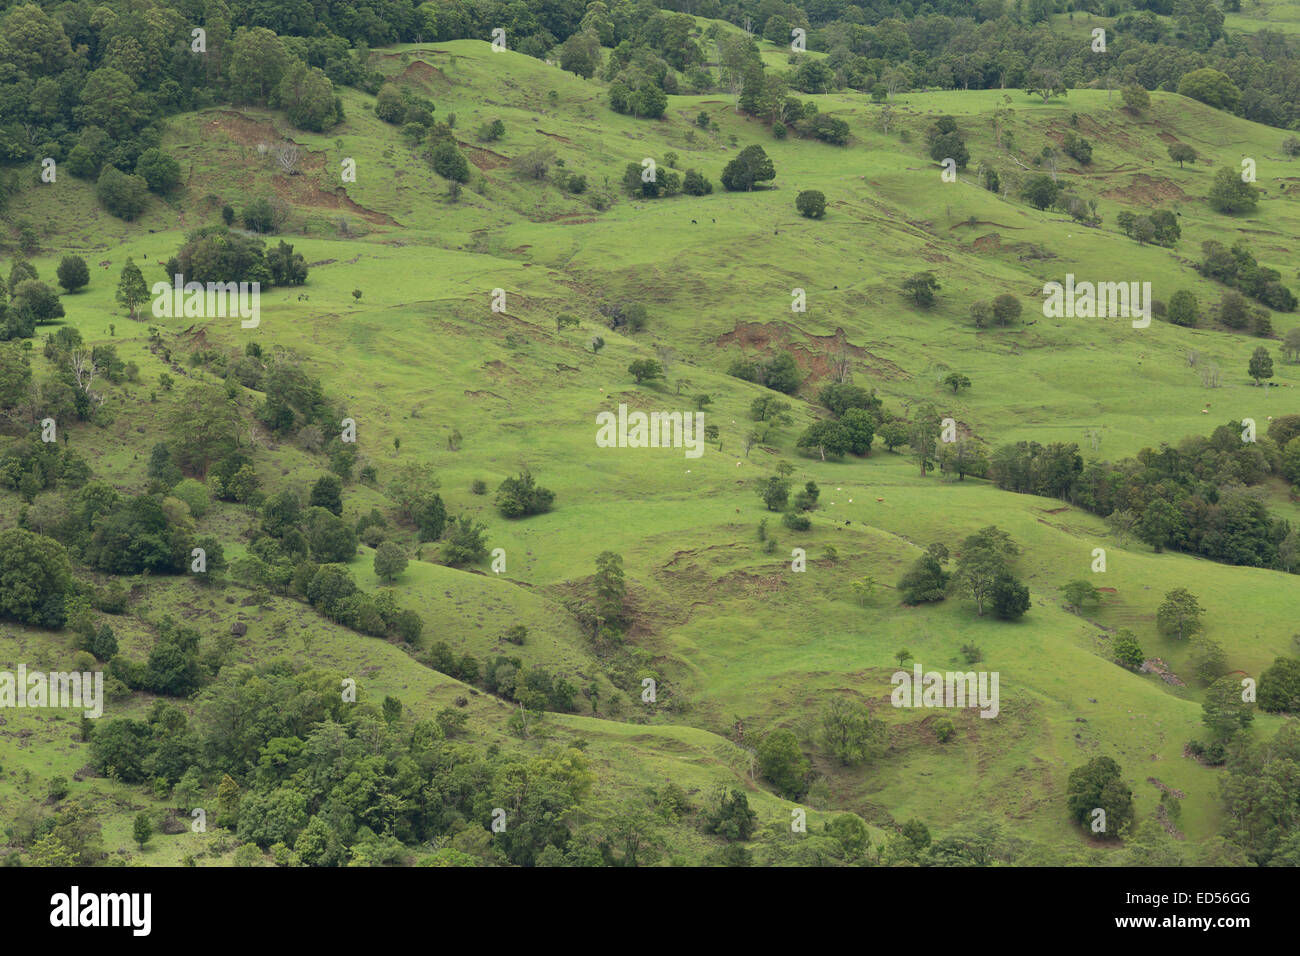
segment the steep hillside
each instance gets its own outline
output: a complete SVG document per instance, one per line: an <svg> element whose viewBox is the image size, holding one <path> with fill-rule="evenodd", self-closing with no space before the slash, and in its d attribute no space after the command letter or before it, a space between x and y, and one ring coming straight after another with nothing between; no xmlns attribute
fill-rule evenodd
<svg viewBox="0 0 1300 956"><path fill-rule="evenodd" d="M124 654L145 660L165 613L215 638L246 624L223 651L230 666L287 658L358 683L362 702L400 699L406 720L428 719L463 697L473 743L527 761L559 744L583 750L596 780L576 823L606 820L627 802L655 810L671 781L700 809L718 786L742 789L760 818L755 863L792 858L791 810L807 807L811 832L843 812L866 821L875 847L914 817L938 834L994 821L1034 847L1026 862L1123 862L1124 842L1090 841L1065 810L1070 771L1099 755L1119 763L1139 821L1167 821L1166 787L1184 795L1165 850L1203 860L1223 824L1217 769L1187 755L1187 742L1205 737L1196 644L1159 635L1155 615L1167 591L1186 587L1204 607L1204 633L1224 647L1228 667L1254 677L1294 647L1300 584L1284 571L1222 564L1122 537L1078 503L1006 491L981 478L923 473L906 445L828 461L795 447L805 428L828 416L817 396L838 377L876 392L888 415L915 422L927 405L991 449L1013 442L1078 443L1083 459L1114 461L1253 418L1262 439L1271 419L1300 412L1300 369L1277 350L1296 313L1274 312L1272 340L1212 321L1224 286L1194 271L1203 241L1247 241L1258 261L1293 279L1300 218L1296 165L1279 147L1285 133L1158 91L1145 111L1126 110L1117 90L1082 89L1044 101L1016 89L899 93L883 105L854 90L800 97L849 126L846 146L773 133L726 94L671 95L662 120L637 119L608 108L608 84L481 41L460 40L375 48L370 63L400 88L432 100L473 169L464 189L452 189L364 91L339 88L346 121L324 134L293 129L276 109L222 106L170 117L161 146L181 163L183 186L129 223L107 215L90 183L68 176L20 191L7 216L37 223L42 279L68 254L91 263L89 287L63 297L65 327L138 367L138 375L107 385L99 422L58 422L67 447L123 494L146 491L151 450L170 436L166 409L193 382L219 386L226 376L193 353L290 355L355 422L360 460L374 478L344 483L342 514L351 523L379 508L412 560L393 583L378 578L367 543L349 564L357 585L419 615L424 631L415 646L365 635L229 572L217 589L179 576L130 575L127 613L110 617ZM128 257L152 286L191 231L263 197L278 197L288 216L268 242L289 241L311 269L306 284L262 290L260 325L244 330L234 318L128 317L113 296ZM30 815L59 775L100 814L109 852L135 863L231 862L238 844L221 830L168 837L138 851L129 837L136 812L174 807L171 796L93 774L74 717L14 711L0 732L15 744L0 776L0 816ZM932 542L951 549L988 524L1010 533L1032 604L1021 620L1003 621L961 595L918 606L902 604L894 584ZM1161 303L1188 289L1204 311L1199 327L1043 315L1043 285L1069 275L1096 282L1147 282ZM448 514L479 520L505 560L447 567L438 542L420 542L389 491L403 464L431 464ZM577 692L571 713L548 712L521 733L507 727L520 703L437 669L436 643L484 662L503 654L567 679ZM900 649L926 669L998 671L1002 696L997 719L955 710L952 737L942 741L936 714L889 706ZM262 496L308 491L329 468L326 456L254 422L262 390L232 384ZM697 394L719 435L702 450L598 447L600 411L693 411ZM842 766L822 745L818 725L830 699L865 702L889 730L884 754L862 766ZM1058 147L1058 179L1101 217L1094 226L981 183L981 162L1026 182L1045 144ZM593 638L577 606L591 595L599 554L622 556L629 618L621 639ZM71 667L76 636L6 624L0 632L0 667ZM790 729L812 762L808 788L794 801L755 769L757 742ZM789 530L755 492L783 461L821 493L808 530ZM711 195L632 198L622 184L626 167L649 157L660 170L699 170L715 184ZM215 502L192 532L221 540L227 564L248 556L261 517L248 503ZM663 813L646 825L661 862L698 863L722 851L722 839ZM1262 200L1254 214L1223 216L1205 202L1215 171L1254 158ZM556 496L552 511L509 521L492 504L498 484L525 469ZM952 183L926 152L926 132L939 116L953 116L973 158ZM768 359L790 353L802 380L788 397L727 374L734 361ZM728 193L718 183L726 163L757 142L776 168L768 189ZM1171 248L1127 238L1115 217L1159 208L1175 213L1182 236ZM1113 639L1127 627L1177 681L1114 664ZM1007 327L975 327L970 305L1007 293L1022 303L1022 319ZM766 394L790 402L789 418L750 443L752 402ZM1279 475L1259 484L1274 517L1300 523L1300 507ZM1074 613L1061 589L1078 578L1097 582L1101 604ZM900 288L920 270L938 279L935 305L920 309ZM1257 388L1246 368L1260 343L1275 355L1271 388ZM147 716L156 696L140 689L110 706L109 716ZM32 501L0 491L0 527L17 527ZM794 199L805 189L825 193L824 219L799 216ZM645 329L610 328L609 312L644 304ZM1067 131L1092 142L1087 166L1059 151ZM664 379L638 385L628 365L659 360ZM1167 153L1173 141L1193 146L1201 159L1181 168ZM1270 737L1286 718L1260 712L1249 733ZM37 341L30 360L38 381L54 374ZM531 153L548 171L535 180L516 161ZM579 194L561 187L559 170L587 178ZM506 133L490 143L475 132L498 118ZM290 172L276 158L284 143L297 147ZM943 381L951 371L970 377L956 395ZM519 623L528 627L522 646L505 637ZM786 57L764 42L770 66Z"/></svg>

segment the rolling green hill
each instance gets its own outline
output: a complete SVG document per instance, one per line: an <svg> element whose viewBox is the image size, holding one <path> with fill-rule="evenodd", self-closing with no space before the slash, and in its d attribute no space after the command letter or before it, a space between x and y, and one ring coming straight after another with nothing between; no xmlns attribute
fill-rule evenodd
<svg viewBox="0 0 1300 956"><path fill-rule="evenodd" d="M138 576L118 633L124 652L143 659L163 613L220 636L242 620L230 660L253 665L283 656L358 681L363 702L396 696L415 720L464 698L474 740L527 758L558 742L586 751L598 807L645 799L671 780L699 804L719 785L744 789L764 828L755 862L786 859L792 808L807 807L811 829L846 811L868 823L875 846L914 817L938 834L991 819L1036 847L1030 862L1122 862L1123 842L1089 840L1064 809L1069 772L1097 755L1119 762L1140 822L1156 820L1164 787L1185 795L1166 848L1193 862L1211 851L1222 821L1217 769L1184 754L1187 741L1205 737L1193 646L1157 634L1155 612L1167 590L1187 587L1205 608L1205 634L1224 646L1230 667L1254 676L1294 647L1300 584L1282 571L1229 566L1116 538L1102 519L1062 500L1013 494L982 480L923 476L905 447L825 462L795 449L839 363L902 417L929 403L986 444L1077 442L1085 459L1117 460L1230 423L1300 413L1300 366L1283 362L1275 342L1219 327L1043 316L1042 286L1050 280L1147 281L1161 302L1186 288L1208 313L1224 288L1192 270L1202 241L1246 239L1259 262L1294 277L1298 166L1280 150L1284 133L1160 91L1141 115L1124 109L1118 92L1085 88L1045 103L1018 90L898 93L889 132L880 129L883 106L855 91L803 97L850 126L848 146L774 136L725 94L673 95L660 121L614 114L604 84L480 41L377 47L370 60L396 84L435 102L474 169L458 198L358 89L339 89L347 120L325 135L293 129L278 110L225 106L170 117L161 145L181 162L183 187L129 224L107 215L89 183L67 176L19 192L7 215L38 224L40 276L74 253L92 265L88 288L62 297L66 325L138 366L138 378L105 387L111 422L63 425L71 448L120 491L143 492L150 449L165 438L163 372L183 386L222 377L185 359L196 348L241 355L249 342L294 356L357 423L358 448L378 480L345 484L344 517L394 509L384 489L404 462L432 463L449 513L480 519L506 564L450 568L407 527L396 534L413 558L391 593L424 622L417 648L357 634L283 595L258 595L234 580L212 589L182 578ZM119 271L130 256L153 284L191 231L266 195L285 201L289 219L277 231L311 266L306 286L266 289L256 330L229 319L129 319L113 299ZM173 806L166 796L90 774L74 716L6 713L0 816L19 818L59 775L95 806L115 861L230 863L237 843L221 831L164 837L140 851L129 840L134 814ZM893 584L931 542L950 547L991 523L1011 533L1032 605L1020 621L999 621L959 595L919 607L901 604ZM573 713L548 713L523 737L506 730L513 704L431 668L426 654L437 641L484 661L503 653L566 677L581 690ZM928 670L965 670L962 645L976 645L1002 684L998 719L957 710L953 737L941 743L933 715L889 706L890 680L901 647ZM712 396L703 418L721 432L698 459L675 449L597 448L596 413L618 407L688 411L696 393ZM1096 227L981 186L981 161L1014 175L1070 129L1093 142L1091 165L1060 156L1059 179L1097 210ZM750 403L771 391L726 374L734 359L771 356L792 353L802 376L788 422L746 451ZM817 720L832 698L866 702L889 727L886 754L866 766L842 767L818 744ZM622 642L594 641L568 605L589 592L598 554L623 556L631 623ZM264 494L307 489L327 469L321 456L251 425L247 439ZM778 728L795 732L816 776L802 801L785 800L755 769L753 747ZM809 531L788 531L754 491L782 460L822 491ZM632 199L620 185L625 167L646 158L714 181L710 196ZM74 637L7 624L0 632L0 667L69 667ZM1215 169L1254 158L1263 197L1255 214L1224 217L1205 203ZM556 495L551 512L512 522L496 513L490 491L524 467ZM953 183L925 153L925 130L942 114L956 118L974 159ZM716 185L725 163L759 142L777 170L771 188L734 194ZM259 519L241 504L219 503L196 523L238 559ZM1116 227L1117 213L1171 209L1183 233L1173 248L1137 244ZM722 843L692 827L661 821L654 836L664 862L701 862ZM1124 627L1183 681L1175 685L1113 664L1110 640ZM589 184L577 195L519 173L512 161L534 150ZM975 328L969 305L1005 292L1021 300L1024 320L1008 328ZM899 290L903 279L929 269L941 285L934 308L918 309ZM1096 581L1104 600L1083 614L1067 611L1061 588L1080 577ZM601 307L644 303L645 331L610 330ZM1270 510L1295 524L1300 510L1280 477L1263 486ZM1276 354L1272 388L1255 387L1246 363L1261 342ZM350 567L364 591L384 590L364 544ZM665 362L665 381L638 386L627 369L638 358ZM825 219L801 218L793 200L810 188L826 194ZM136 691L109 713L144 717L154 696ZM1171 141L1193 145L1202 159L1181 169L1166 153ZM291 140L299 150L292 176L275 163L273 146ZM25 503L4 490L0 526L13 528ZM1260 713L1249 733L1270 737L1284 718ZM506 135L488 144L474 131L499 117ZM955 397L942 383L953 370L974 384ZM765 517L777 547L766 551L755 529ZM529 628L523 647L502 638L515 623ZM1106 573L1091 574L1094 548L1107 549ZM1221 387L1205 388L1202 369L1219 367ZM793 548L806 549L807 571L791 570ZM642 702L643 678L657 681L657 701ZM1300 321L1275 312L1277 338ZM38 378L51 373L37 346L31 359ZM791 312L793 289L806 292L807 312ZM356 160L356 182L340 180L343 160ZM240 386L246 416L262 396ZM786 58L764 43L770 66ZM852 585L875 581L865 600Z"/></svg>

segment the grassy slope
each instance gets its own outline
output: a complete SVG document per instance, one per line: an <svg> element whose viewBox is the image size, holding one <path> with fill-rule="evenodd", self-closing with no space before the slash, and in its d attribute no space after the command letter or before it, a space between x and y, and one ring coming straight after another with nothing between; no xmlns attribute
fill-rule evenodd
<svg viewBox="0 0 1300 956"><path fill-rule="evenodd" d="M415 562L397 587L401 602L422 612L428 636L480 657L499 651L501 630L520 619L534 634L519 656L589 680L602 665L559 604L605 548L624 554L639 618L632 641L663 680L659 708L644 710L635 685L603 689L601 717L553 717L546 733L588 739L605 789L631 791L670 778L695 788L744 779L748 757L724 736L743 718L746 744L774 726L792 726L805 740L829 691L868 697L894 728L891 755L873 770L847 772L827 765L830 806L858 811L876 825L917 815L942 828L979 807L1046 841L1079 842L1060 809L1067 771L1098 752L1117 757L1146 815L1159 796L1148 775L1187 792L1182 827L1197 841L1217 828L1214 772L1180 757L1184 741L1199 734L1199 689L1178 690L1106 663L1102 627L1134 626L1148 651L1185 673L1188 652L1154 636L1154 608L1168 587L1189 586L1209 609L1208 632L1251 674L1285 649L1300 603L1294 578L1115 545L1099 520L1053 501L1003 494L977 481L945 486L882 448L863 461L831 465L793 458L793 438L814 413L798 402L798 422L743 458L744 411L760 390L721 374L739 348L718 338L793 344L814 390L842 335L854 349L856 382L877 388L892 408L931 400L987 440L1080 441L1086 428L1105 427L1100 453L1114 458L1234 419L1295 411L1296 368L1277 364L1279 389L1250 388L1243 369L1257 340L1210 330L1131 329L1124 320L1043 320L1035 308L1046 278L1149 279L1157 298L1191 287L1207 306L1220 291L1185 267L1201 240L1248 234L1261 260L1292 275L1296 208L1277 188L1293 171L1277 154L1281 134L1163 93L1139 121L1103 91L1077 91L1044 107L1018 92L909 93L894 104L917 137L934 115L949 111L964 124L976 162L994 153L987 112L1010 96L1016 142L1029 149L1063 132L1072 111L1096 147L1090 171L1065 178L1100 204L1104 227L1088 230L994 196L965 181L944 185L919 145L874 132L875 107L852 93L815 98L852 125L855 142L845 150L805 141L776 142L722 96L672 97L665 121L641 122L609 112L600 87L525 57L466 41L383 51L377 61L450 111L488 187L448 205L443 185L353 91L343 92L349 122L327 136L291 132L305 152L301 177L277 177L255 148L289 131L271 112L216 110L170 122L169 144L188 168L188 193L128 226L101 213L88 186L71 179L21 198L14 215L49 224L42 276L68 251L92 262L92 287L65 300L69 318L91 341L113 341L151 384L163 368L111 296L124 257L157 264L219 207L275 191L296 203L289 238L313 266L306 302L285 289L266 293L259 330L205 322L206 341L240 348L247 339L298 350L358 421L362 449L385 477L400 460L433 460L451 511L481 515L509 564L499 579ZM513 176L504 159L546 144L597 186L628 163L672 150L714 179L738 146L762 142L780 173L770 192L617 204L607 212ZM1021 568L1035 598L1032 613L1015 626L982 619L961 599L922 609L900 609L887 586L929 541L953 539L992 521L1025 546ZM989 722L961 713L955 742L937 745L925 718L885 705L894 651L906 644L924 666L946 669L969 641L1002 676L1002 718ZM594 413L619 403L672 410L708 391L726 454L593 450ZM297 616L322 635L309 656L368 674L364 694L398 692L409 708L426 714L461 689L388 645L337 630L285 603L273 613ZM115 389L118 419L106 430L74 428L73 445L121 486L139 487L148 450L160 434L149 383ZM779 454L821 485L824 507L805 536L784 531L775 557L762 554L753 533L762 505L743 483L765 474ZM1201 201L1213 169L1169 164L1162 137L1174 136L1218 163L1254 155L1267 198L1253 218L1216 217ZM492 485L525 463L558 495L556 512L509 525L467 489L475 477ZM40 728L5 775L68 773L86 761L71 727L19 714L12 726ZM1182 215L1183 240L1175 250L1141 248L1113 229L1114 213L1155 197L1167 198ZM1110 550L1107 605L1089 622L1060 610L1057 588L1086 572L1095 546ZM1005 291L1023 294L1030 327L979 333L964 319L969 302ZM257 452L265 490L309 485L322 461L284 445ZM689 378L682 397L634 385L624 369L658 342L678 351L668 379ZM620 298L647 302L652 328L631 338L600 329L595 305ZM922 315L895 292L921 257L944 283L938 308ZM824 190L831 208L822 223L797 218L792 197L804 187ZM1184 355L1192 347L1224 368L1224 389L1206 393ZM499 739L505 706L476 698L474 730ZM0 646L14 662L49 640L8 629ZM847 582L870 574L886 585L871 607L852 602ZM948 367L967 372L976 385L954 401L936 385ZM202 522L233 542L245 520L222 507ZM354 484L345 499L352 518L383 502L379 493ZM471 130L499 115L509 131L501 143L475 145ZM144 800L137 791L94 779L78 783L126 804ZM150 587L158 607L192 599L189 584ZM241 653L249 661L276 652L254 626ZM344 194L335 180L342 157L356 158L359 178ZM686 138L701 108L715 116L721 132ZM1025 264L1017 256L1026 243L1045 245L1058 258ZM582 316L583 328L555 334L553 316L563 310ZM809 548L808 573L789 572L789 547ZM782 801L760 796L765 818L789 819ZM790 290L807 289L809 312L790 314ZM508 315L490 313L491 289L508 291ZM43 784L0 789L3 808ZM340 239L333 219L342 214L363 237ZM368 555L353 566L365 587L375 586ZM585 344L599 330L609 344L594 357ZM465 435L461 452L446 450L452 426ZM191 321L154 322L175 335Z"/></svg>

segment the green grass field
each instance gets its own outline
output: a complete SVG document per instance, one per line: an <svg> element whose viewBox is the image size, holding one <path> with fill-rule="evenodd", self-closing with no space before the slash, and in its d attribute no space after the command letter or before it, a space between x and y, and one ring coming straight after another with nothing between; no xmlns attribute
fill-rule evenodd
<svg viewBox="0 0 1300 956"><path fill-rule="evenodd" d="M1190 288L1206 312L1223 290L1190 270L1203 240L1248 238L1260 261L1294 278L1300 167L1281 155L1282 133L1162 92L1140 118L1122 110L1118 93L1080 89L1045 105L1019 91L907 93L890 104L912 141L876 129L880 107L854 92L810 98L852 127L848 147L773 137L725 96L672 96L664 120L636 120L610 111L602 84L476 41L376 49L376 66L456 115L456 131L483 184L450 203L445 185L355 89L342 91L347 122L326 136L292 130L271 110L222 108L172 118L163 144L183 162L185 188L129 225L108 216L72 176L19 195L10 215L40 223L42 278L69 252L92 263L90 288L63 298L68 324L140 366L140 381L110 388L111 426L70 426L70 446L120 489L141 490L149 451L162 434L161 357L149 349L147 327L158 327L178 362L196 345L242 351L247 341L295 353L356 418L361 454L379 470L378 487L349 484L345 517L391 507L380 490L400 462L431 461L450 513L479 517L507 570L443 568L430 544L393 587L400 604L422 615L425 639L483 658L508 651L601 690L598 711L548 716L531 741L506 734L507 703L477 692L470 703L472 732L503 747L538 751L549 740L585 740L602 796L638 794L671 778L696 795L722 783L746 788L765 825L782 826L793 807L750 774L752 742L774 728L794 729L823 778L806 801L815 814L851 810L882 834L914 816L940 831L982 814L1068 854L1090 847L1063 809L1068 772L1098 754L1119 761L1142 820L1155 813L1162 784L1185 792L1180 827L1190 848L1210 840L1221 822L1215 770L1183 756L1184 743L1203 734L1189 648L1156 635L1154 612L1167 589L1188 587L1207 609L1206 633L1226 647L1231 666L1254 675L1292 647L1300 599L1296 578L1118 543L1099 518L1055 500L1005 493L978 479L945 483L878 444L867 457L835 464L798 456L793 445L843 348L854 378L899 412L930 401L987 443L1078 441L1085 457L1116 459L1231 422L1300 412L1300 367L1277 360L1273 388L1255 388L1245 366L1259 340L1243 334L1114 319L1046 319L1039 308L1043 283L1071 272L1081 279L1151 281L1156 299ZM112 299L119 267L132 256L154 283L188 231L272 192L293 205L283 234L312 266L305 288L268 290L256 331L230 320L128 319ZM247 663L284 655L358 678L366 700L392 694L426 717L468 689L397 646L350 632L283 598L247 608L188 581L151 580L132 599L132 614L175 614L223 633L236 618L249 624L235 655ZM962 597L918 608L900 606L892 584L929 542L959 540L989 523L1012 533L1033 607L1017 624L980 616ZM608 210L511 172L509 158L545 145L597 190L616 187L625 165L672 152L716 182L724 164L748 143L761 143L778 170L773 189L613 204ZM1060 174L1104 219L1093 229L979 188L974 171L982 159L1010 169L988 116L1003 105L1012 111L1006 129L1025 156L1076 126L1096 147L1087 169L1063 158ZM926 669L962 669L960 647L971 642L1002 678L999 719L957 712L955 738L939 744L928 715L888 706L895 652L906 646ZM88 763L73 716L6 715L0 815L9 817ZM129 838L133 814L166 803L137 788L86 775L72 790L94 796L114 858L131 863L226 862L234 844L215 832L162 837L141 854ZM691 460L678 449L600 449L594 443L595 414L618 406L685 411L702 391L722 444ZM636 621L621 652L598 651L563 606L606 549L623 555ZM748 405L765 390L725 374L732 359L791 348L806 378L791 423L745 455ZM841 769L812 746L817 715L833 695L868 701L891 728L888 755L867 769ZM810 532L787 532L751 488L782 459L823 490ZM525 465L557 496L552 513L509 523L469 487L478 478L492 487ZM1215 168L1254 157L1264 198L1255 215L1224 218L1203 201ZM254 454L265 493L308 487L323 470L320 458L260 435ZM921 143L925 128L941 113L957 117L974 158L956 183L944 183ZM6 626L0 633L0 667L70 660L72 638ZM1114 226L1117 212L1162 207L1178 212L1183 237L1174 249L1137 245ZM1109 635L1125 626L1187 682L1180 688L1109 662ZM968 305L1005 291L1023 300L1025 323L1007 330L975 330ZM650 327L634 336L608 330L596 309L617 300L645 303ZM198 523L239 556L248 515L224 504ZM935 309L915 310L897 289L918 267L933 270L942 285ZM1107 590L1101 608L1085 617L1064 610L1061 587L1086 576ZM284 176L256 148L289 137L301 147L300 175ZM637 387L626 367L672 348L666 384ZM1228 17L1230 27L1290 29L1274 4ZM826 193L826 219L801 219L793 199L804 188ZM669 856L693 861L711 840L686 831L672 835ZM1296 522L1300 510L1281 484L1269 488L1270 508ZM1222 368L1222 388L1205 389L1188 353ZM1181 170L1165 151L1174 140L1195 146L1202 160ZM364 589L380 587L365 547L351 566ZM968 374L974 386L955 398L940 383L950 369ZM125 624L125 650L145 654L149 630ZM472 131L499 116L507 136L486 145ZM512 649L501 635L514 622L529 626L529 643ZM766 515L780 546L764 554L755 527ZM640 702L640 673L660 680L657 704ZM867 577L879 583L872 601L858 603L850 584ZM3 494L0 525L15 524L20 499ZM110 713L141 714L151 701L139 693ZM1106 574L1089 575L1095 547L1108 550ZM342 159L356 159L356 183L338 181ZM1281 720L1261 714L1251 733L1269 735ZM556 314L578 315L581 327L556 332ZM794 547L807 549L807 572L790 570ZM806 290L807 313L790 312L793 289ZM506 291L506 313L491 311L493 289ZM700 110L717 121L717 133L694 126ZM1276 313L1278 336L1300 320ZM1052 258L1021 258L1036 245Z"/></svg>

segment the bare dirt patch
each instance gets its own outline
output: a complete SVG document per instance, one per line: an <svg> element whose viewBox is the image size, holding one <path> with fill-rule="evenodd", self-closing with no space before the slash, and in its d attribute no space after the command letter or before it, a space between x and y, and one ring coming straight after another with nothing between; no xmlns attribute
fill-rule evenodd
<svg viewBox="0 0 1300 956"><path fill-rule="evenodd" d="M478 169L485 171L504 167L510 164L509 158L495 152L461 142L461 148L467 152L470 160Z"/></svg>
<svg viewBox="0 0 1300 956"><path fill-rule="evenodd" d="M1185 682L1176 676L1165 662L1159 658L1146 659L1139 670L1144 673L1155 673L1165 682L1173 686L1185 686Z"/></svg>
<svg viewBox="0 0 1300 956"><path fill-rule="evenodd" d="M802 333L807 343L794 341L788 325L784 323L754 323L738 322L732 332L722 334L714 341L717 346L724 347L734 344L762 351L775 347L780 347L790 352L800 369L822 378L834 374L841 355L865 367L866 371L879 378L894 379L905 377L905 372L897 365L875 355L865 348L848 343L843 329L838 329L833 334L821 336Z"/></svg>
<svg viewBox="0 0 1300 956"><path fill-rule="evenodd" d="M344 188L340 186L333 192L325 191L305 177L294 177L290 179L278 178L273 182L273 188L279 197L293 205L339 210L345 210L374 224L396 226L401 225L389 215L368 209L359 205L348 197Z"/></svg>
<svg viewBox="0 0 1300 956"><path fill-rule="evenodd" d="M1128 186L1103 191L1101 195L1107 198L1145 204L1175 200L1184 200L1188 198L1178 186L1168 180L1154 178L1144 173L1133 174Z"/></svg>
<svg viewBox="0 0 1300 956"><path fill-rule="evenodd" d="M208 114L203 126L205 135L220 135L245 147L255 147L261 143L271 144L283 138L271 123L254 120L239 112L224 110Z"/></svg>
<svg viewBox="0 0 1300 956"><path fill-rule="evenodd" d="M397 77L398 81L418 85L430 90L437 88L444 88L452 85L451 81L440 70L425 62L417 60L408 65Z"/></svg>

